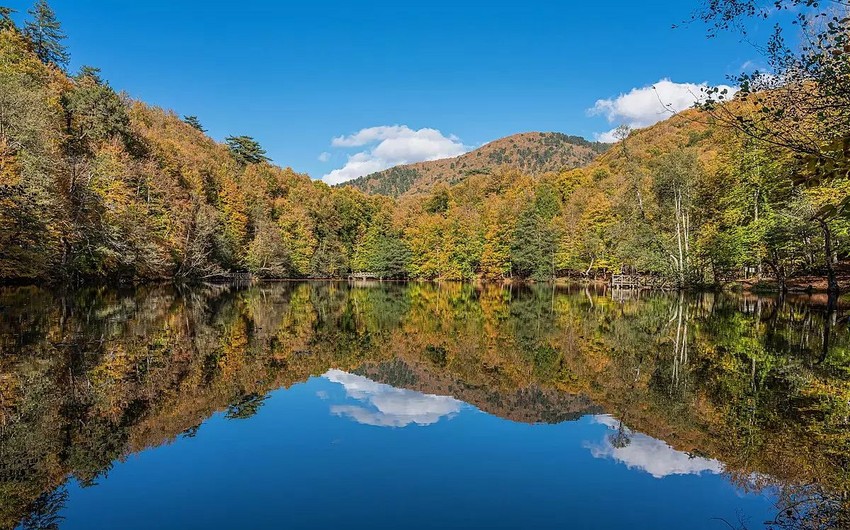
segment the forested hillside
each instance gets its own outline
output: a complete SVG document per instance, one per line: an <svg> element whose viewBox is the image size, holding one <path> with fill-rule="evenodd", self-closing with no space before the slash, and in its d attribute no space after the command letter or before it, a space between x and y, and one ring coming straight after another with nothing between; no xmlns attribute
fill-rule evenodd
<svg viewBox="0 0 850 530"><path fill-rule="evenodd" d="M715 123L708 111L688 111L648 129L637 131L589 166L534 178L510 171L492 175L476 175L453 187L436 189L427 199L405 198L399 202L399 218L414 254L409 269L415 276L463 278L478 275L488 278L517 277L542 279L571 274L588 276L615 271L635 271L655 276L669 285L720 283L741 277L749 266L751 275L768 274L783 282L793 273L808 272L826 275L828 266L848 254L848 221L834 214L850 191L846 176L808 186L794 184L798 162L787 152L758 145Z"/></svg>
<svg viewBox="0 0 850 530"><path fill-rule="evenodd" d="M40 0L24 27L16 27L5 10L0 35L0 281L202 279L233 271L249 271L261 277L342 277L355 270L387 277L452 280L548 280L560 276L597 277L621 271L636 272L667 286L720 284L747 276L768 279L781 288L795 275L816 275L830 280L823 287L836 292L839 262L850 255L850 226L845 209L850 193L847 140L850 136L844 78L820 89L812 76L797 82L798 90L741 82L745 89L730 102L719 94L700 109L689 110L647 129L622 133L623 140L589 163L603 147L552 133L534 133L510 137L458 158L389 170L380 180L363 179L357 186L401 198L367 195L352 186L332 187L269 163L261 146L249 136L230 136L223 145L205 135L200 120L155 108L116 92L94 67L68 75L61 30L46 3ZM797 98L793 120L777 110L789 97ZM533 143L551 146L551 152L531 149ZM847 55L827 54L844 65ZM439 172L446 163L454 178Z"/></svg>
<svg viewBox="0 0 850 530"><path fill-rule="evenodd" d="M248 136L233 136L223 145L206 136L197 117L180 118L172 112L149 106L116 92L95 68L85 67L72 76L64 71L67 57L58 23L44 1L37 4L24 28L15 27L5 9L0 37L0 280L78 280L116 278L131 280L174 278L197 279L237 270L249 270L261 275L290 276L335 276L347 271L356 241L375 215L383 210L384 199L367 197L352 189L334 190L308 177L267 163L263 149Z"/></svg>
<svg viewBox="0 0 850 530"><path fill-rule="evenodd" d="M439 184L450 185L458 183L472 175L491 175L497 172L513 169L532 176L584 166L608 148L607 144L587 141L583 138L555 132L531 132L517 134L496 140L470 152L457 157L397 166L352 180L342 186L352 186L365 192L396 197L407 194L424 194Z"/></svg>

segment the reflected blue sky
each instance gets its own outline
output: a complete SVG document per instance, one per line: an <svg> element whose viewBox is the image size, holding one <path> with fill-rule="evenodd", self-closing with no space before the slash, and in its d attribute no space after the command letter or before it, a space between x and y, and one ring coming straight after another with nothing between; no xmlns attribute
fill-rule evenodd
<svg viewBox="0 0 850 530"><path fill-rule="evenodd" d="M329 407L332 414L348 418L360 424L384 427L402 427L413 424L421 426L428 426L441 420L453 418L466 404L449 396L441 396L403 389L376 382L366 377L332 368L321 377L344 387L346 401L354 400L359 404L333 403ZM590 415L590 421L607 427L608 431L597 441L587 441L584 445L595 458L606 458L621 463L630 469L643 471L658 479L673 475L721 474L724 466L719 461L676 450L663 441L630 429L612 415ZM332 399L326 391L318 391L316 395L325 400Z"/></svg>
<svg viewBox="0 0 850 530"><path fill-rule="evenodd" d="M195 437L180 437L167 444L129 456L89 488L71 482L61 529L157 529L396 528L676 529L709 530L724 528L718 518L736 521L740 515L757 526L771 514L771 499L740 491L722 474L720 462L681 453L661 441L636 432L628 432L629 445L614 447L611 437L620 425L614 417L596 415L554 425L517 423L484 413L449 396L437 396L390 386L359 375L333 370L302 384L273 392L253 418L230 421L220 412L202 424Z"/></svg>

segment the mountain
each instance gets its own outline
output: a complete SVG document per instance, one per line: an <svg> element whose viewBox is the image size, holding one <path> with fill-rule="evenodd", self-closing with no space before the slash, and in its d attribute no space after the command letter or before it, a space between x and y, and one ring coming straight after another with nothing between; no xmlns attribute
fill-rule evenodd
<svg viewBox="0 0 850 530"><path fill-rule="evenodd" d="M354 187L367 193L391 196L411 195L426 192L438 184L452 185L476 174L488 174L500 167L510 167L528 175L536 175L584 166L608 149L608 144L592 142L580 137L554 132L528 132L505 137L486 144L479 148L457 157L397 166L352 180L342 185Z"/></svg>
<svg viewBox="0 0 850 530"><path fill-rule="evenodd" d="M601 414L605 410L583 395L566 393L536 385L520 388L505 389L476 384L463 380L441 368L436 368L428 363L411 360L396 359L375 364L367 363L356 369L354 373L397 388L404 388L430 395L450 396L472 405L487 413L516 422L529 424L542 423L556 424L566 421L573 421L589 414Z"/></svg>

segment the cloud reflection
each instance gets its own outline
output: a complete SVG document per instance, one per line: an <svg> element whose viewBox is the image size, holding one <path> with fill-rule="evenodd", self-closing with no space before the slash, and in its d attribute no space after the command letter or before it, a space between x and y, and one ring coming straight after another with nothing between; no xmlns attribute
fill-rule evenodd
<svg viewBox="0 0 850 530"><path fill-rule="evenodd" d="M329 381L340 384L345 388L348 397L361 401L364 405L331 405L331 413L348 417L361 424L386 427L402 427L412 424L424 426L434 424L444 417L452 418L460 409L462 402L448 396L439 396L398 388L375 382L365 377L333 369L322 375Z"/></svg>
<svg viewBox="0 0 850 530"><path fill-rule="evenodd" d="M641 469L656 478L661 478L672 475L683 475L708 473L717 474L723 471L723 465L717 460L694 456L674 449L664 442L644 434L624 429L623 435L618 436L619 420L607 415L600 415L593 418L595 422L608 426L612 431L610 436L606 436L601 444L587 446L595 458L611 458L626 465L630 469Z"/></svg>

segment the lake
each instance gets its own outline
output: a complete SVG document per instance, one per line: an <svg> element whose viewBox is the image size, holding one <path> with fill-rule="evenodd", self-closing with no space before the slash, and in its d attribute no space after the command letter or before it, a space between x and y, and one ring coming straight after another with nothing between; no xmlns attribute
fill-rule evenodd
<svg viewBox="0 0 850 530"><path fill-rule="evenodd" d="M850 338L846 308L832 309L820 298L618 291L582 287L292 282L234 286L99 288L55 291L33 287L6 287L0 296L0 528L124 529L325 528L743 529L840 528L850 522Z"/></svg>

